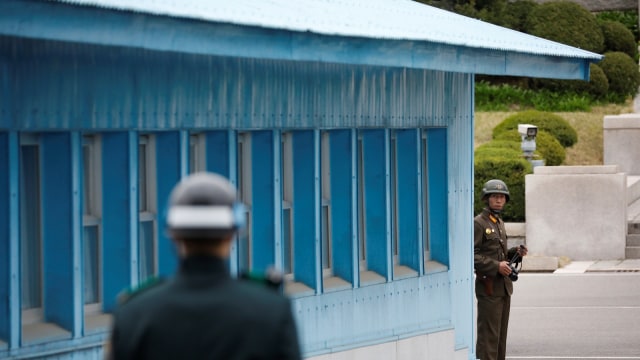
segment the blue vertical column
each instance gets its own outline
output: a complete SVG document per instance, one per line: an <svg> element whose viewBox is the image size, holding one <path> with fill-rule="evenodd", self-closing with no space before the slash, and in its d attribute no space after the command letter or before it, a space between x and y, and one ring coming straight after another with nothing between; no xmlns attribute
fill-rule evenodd
<svg viewBox="0 0 640 360"><path fill-rule="evenodd" d="M276 189L280 184L276 182L274 148L274 131L256 131L251 133L251 157L252 201L252 241L251 256L252 262L250 266L252 270L261 271L275 264L276 226L276 203L275 199Z"/></svg>
<svg viewBox="0 0 640 360"><path fill-rule="evenodd" d="M365 216L367 256L366 260L368 269L381 275L389 281L392 275L391 270L392 261L391 256L390 212L389 205L389 163L388 159L389 149L387 130L377 130L362 130L362 134L364 153L363 159L364 171Z"/></svg>
<svg viewBox="0 0 640 360"><path fill-rule="evenodd" d="M230 162L230 150L231 136L229 131L221 131L213 131L205 133L206 145L206 170L219 174L228 178L231 178L231 172L232 166L235 170L235 162Z"/></svg>
<svg viewBox="0 0 640 360"><path fill-rule="evenodd" d="M449 266L448 221L448 189L447 136L447 130L444 128L435 128L427 130L427 173L428 195L429 203L427 203L429 224L428 228L431 254L431 259Z"/></svg>
<svg viewBox="0 0 640 360"><path fill-rule="evenodd" d="M82 137L80 132L76 131L71 133L71 168L72 192L73 196L72 201L72 223L73 259L72 263L73 269L74 292L73 301L74 321L73 334L73 338L78 338L84 336L84 274L83 255L84 249L83 232L83 182L82 180L84 163L83 158Z"/></svg>
<svg viewBox="0 0 640 360"><path fill-rule="evenodd" d="M20 344L21 328L21 315L19 269L19 244L20 240L19 227L19 205L18 201L19 187L19 158L18 154L19 148L18 136L16 132L2 132L0 136L0 313L4 314L0 319L0 339L8 343L10 349L18 348Z"/></svg>
<svg viewBox="0 0 640 360"><path fill-rule="evenodd" d="M210 131L205 134L206 152L206 170L227 177L239 192L237 180L237 149L236 132L232 130L221 130L219 131ZM232 274L237 274L239 270L238 257L238 241L237 239L232 243L229 261L229 267Z"/></svg>
<svg viewBox="0 0 640 360"><path fill-rule="evenodd" d="M160 132L156 134L156 175L157 197L157 245L158 275L163 276L168 276L175 273L178 262L174 244L167 236L165 231L169 197L171 192L174 187L181 179L181 166L182 150L187 151L188 147L181 146L182 137L180 132L176 131L170 132Z"/></svg>
<svg viewBox="0 0 640 360"><path fill-rule="evenodd" d="M135 246L137 238L137 225L138 221L137 198L137 136L134 132L104 132L102 136L102 153L104 157L102 172L103 199L102 210L102 243L103 261L102 265L103 281L102 287L103 295L103 310L109 312L115 308L118 293L130 286L137 278L137 258L136 253L132 250Z"/></svg>
<svg viewBox="0 0 640 360"><path fill-rule="evenodd" d="M46 320L57 324L75 335L82 331L78 327L81 322L78 318L82 313L75 294L82 291L79 258L79 241L78 237L82 229L77 229L78 221L73 217L82 218L79 189L73 187L80 182L72 178L79 172L74 168L73 152L80 150L80 141L77 134L65 133L42 133L42 213L44 268L43 274L44 280L44 316Z"/></svg>
<svg viewBox="0 0 640 360"><path fill-rule="evenodd" d="M335 275L351 283L356 287L355 278L358 267L358 263L356 251L357 247L357 222L355 217L357 212L356 194L353 184L353 179L358 176L355 167L354 130L332 130L329 135L330 151L330 180L331 202L331 233L333 261L333 271Z"/></svg>
<svg viewBox="0 0 640 360"><path fill-rule="evenodd" d="M301 282L314 289L318 293L322 291L321 287L320 236L320 211L321 205L319 181L319 168L318 135L317 131L310 130L306 131L296 131L292 133L293 149L293 204L294 224L293 228L294 242L294 274L296 281Z"/></svg>
<svg viewBox="0 0 640 360"><path fill-rule="evenodd" d="M420 135L418 129L408 129L404 130L396 130L397 184L397 220L399 243L399 263L407 266L418 272L421 270L421 264L423 256L423 243L420 228L422 222L419 210L422 194L419 178L420 168L419 154L420 148Z"/></svg>

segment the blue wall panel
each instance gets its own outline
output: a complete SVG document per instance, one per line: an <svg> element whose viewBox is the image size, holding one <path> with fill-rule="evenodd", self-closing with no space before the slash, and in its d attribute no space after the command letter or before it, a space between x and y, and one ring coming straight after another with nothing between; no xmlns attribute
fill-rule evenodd
<svg viewBox="0 0 640 360"><path fill-rule="evenodd" d="M17 343L18 336L15 332L19 325L19 306L17 290L17 272L18 256L16 256L19 243L18 220L17 186L18 174L17 138L15 133L1 132L0 137L0 338L14 347Z"/></svg>
<svg viewBox="0 0 640 360"><path fill-rule="evenodd" d="M409 130L396 130L397 162L397 201L398 211L397 220L399 243L399 263L419 272L422 256L422 241L419 229L421 220L419 214L419 208L421 201L420 183L418 175L420 163L418 158L419 150L419 130L413 129Z"/></svg>
<svg viewBox="0 0 640 360"><path fill-rule="evenodd" d="M318 286L318 273L321 268L319 249L319 239L316 231L320 222L318 210L320 206L318 189L317 185L318 173L316 157L316 145L314 131L296 131L292 133L293 139L293 203L294 225L294 276L297 281L301 282L314 289Z"/></svg>
<svg viewBox="0 0 640 360"><path fill-rule="evenodd" d="M230 143L229 131L212 131L205 134L207 150L206 148L206 168L207 170L229 178L231 174L230 149L229 143Z"/></svg>
<svg viewBox="0 0 640 360"><path fill-rule="evenodd" d="M11 240L10 233L10 221L11 205L10 198L11 196L9 184L11 171L9 160L9 133L4 132L0 134L0 338L6 341L9 337L11 328L10 305L10 268L11 264L10 259Z"/></svg>
<svg viewBox="0 0 640 360"><path fill-rule="evenodd" d="M321 296L312 296L293 299L294 314L296 318L305 356L316 355L387 342L396 341L400 338L408 337L451 329L452 325L451 319L453 310L451 305L452 295L449 288L449 274L445 272L366 286L347 291L339 291L326 293Z"/></svg>
<svg viewBox="0 0 640 360"><path fill-rule="evenodd" d="M103 161L102 178L103 192L102 225L103 239L102 243L103 257L102 271L104 275L103 286L103 307L105 311L111 311L115 307L117 294L131 285L131 276L134 266L131 262L131 243L138 239L131 237L131 222L137 223L137 211L131 212L130 205L132 198L137 202L137 193L135 187L132 191L130 184L130 173L129 154L131 150L128 132L110 132L102 134L102 154L108 154L108 161Z"/></svg>
<svg viewBox="0 0 640 360"><path fill-rule="evenodd" d="M169 196L173 188L179 181L181 177L181 137L180 132L161 132L156 134L156 174L158 214L157 215L158 219L157 223L158 275L163 276L168 276L175 273L177 266L177 253L173 241L167 237L166 230L166 216L168 208Z"/></svg>
<svg viewBox="0 0 640 360"><path fill-rule="evenodd" d="M352 162L354 158L352 130L331 130L330 135L330 168L331 186L331 233L334 275L352 283L354 282L354 268L353 263L355 262L354 247L357 242L355 237L353 215L357 212L353 202L354 192L352 185L352 178L356 175L353 170Z"/></svg>
<svg viewBox="0 0 640 360"><path fill-rule="evenodd" d="M391 275L390 262L390 252L389 197L388 142L386 130L362 130L362 137L364 152L364 180L366 235L366 259L368 269L376 272L389 280Z"/></svg>
<svg viewBox="0 0 640 360"><path fill-rule="evenodd" d="M73 217L81 214L74 214L73 202L71 148L71 133L44 133L42 137L42 162L43 166L42 181L43 191L42 195L43 209L42 213L43 231L44 279L44 315L46 320L53 322L72 332L75 321L73 304L75 280L74 275L74 264Z"/></svg>
<svg viewBox="0 0 640 360"><path fill-rule="evenodd" d="M427 133L427 143L428 149L427 153L429 203L428 209L430 222L429 225L429 233L431 256L432 259L448 266L450 265L449 252L448 223L448 201L449 197L448 184L447 141L447 131L444 129L429 129Z"/></svg>
<svg viewBox="0 0 640 360"><path fill-rule="evenodd" d="M264 271L267 267L275 265L275 205L274 194L275 190L274 157L274 148L273 141L274 135L272 131L257 131L252 133L251 141L252 149L252 252L252 261L251 268L257 271Z"/></svg>

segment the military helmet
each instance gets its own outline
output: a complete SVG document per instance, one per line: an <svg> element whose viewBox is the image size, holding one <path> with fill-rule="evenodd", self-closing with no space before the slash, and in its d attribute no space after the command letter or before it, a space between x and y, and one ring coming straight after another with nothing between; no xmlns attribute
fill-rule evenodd
<svg viewBox="0 0 640 360"><path fill-rule="evenodd" d="M485 200L489 195L494 194L504 194L508 203L510 198L510 194L507 185L501 180L497 179L493 179L488 181L483 185L482 192L482 199Z"/></svg>
<svg viewBox="0 0 640 360"><path fill-rule="evenodd" d="M216 174L204 172L199 172L185 178L174 187L170 196L169 205L166 221L167 229L170 236L175 239L197 239L202 240L222 238L231 235L244 225L244 208L236 199L236 191L233 185L225 178Z"/></svg>

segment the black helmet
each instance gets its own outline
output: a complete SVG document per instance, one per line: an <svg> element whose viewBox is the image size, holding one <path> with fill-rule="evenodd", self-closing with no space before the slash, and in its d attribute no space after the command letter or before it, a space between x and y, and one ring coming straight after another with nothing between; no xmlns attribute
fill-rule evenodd
<svg viewBox="0 0 640 360"><path fill-rule="evenodd" d="M167 229L170 236L175 239L218 239L231 235L244 225L244 210L241 204L236 201L236 191L234 187L226 178L212 173L200 172L187 177L175 186L171 194L167 218Z"/></svg>
<svg viewBox="0 0 640 360"><path fill-rule="evenodd" d="M484 200L491 194L497 193L498 194L504 194L508 203L510 198L510 194L507 185L501 180L497 179L488 180L484 185L482 189L482 199Z"/></svg>

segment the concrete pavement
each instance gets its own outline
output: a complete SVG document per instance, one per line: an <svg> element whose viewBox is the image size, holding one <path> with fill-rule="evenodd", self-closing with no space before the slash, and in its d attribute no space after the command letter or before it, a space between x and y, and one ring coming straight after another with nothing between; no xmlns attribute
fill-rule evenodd
<svg viewBox="0 0 640 360"><path fill-rule="evenodd" d="M582 261L574 261L552 272L556 274L570 274L594 272L640 272L640 259L626 259L622 260Z"/></svg>

